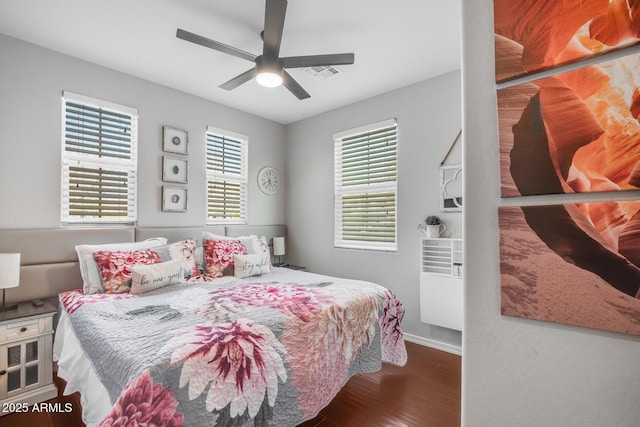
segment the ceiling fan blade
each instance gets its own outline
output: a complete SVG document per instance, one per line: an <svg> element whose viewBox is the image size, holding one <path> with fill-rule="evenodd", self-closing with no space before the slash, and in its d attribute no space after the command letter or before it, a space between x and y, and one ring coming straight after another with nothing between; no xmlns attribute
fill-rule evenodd
<svg viewBox="0 0 640 427"><path fill-rule="evenodd" d="M219 87L227 90L231 90L245 83L255 77L256 73L256 69L255 67L243 73L220 85Z"/></svg>
<svg viewBox="0 0 640 427"><path fill-rule="evenodd" d="M176 37L184 40L210 48L222 52L250 61L255 62L256 56L244 51L207 38L184 30L179 28L176 33Z"/></svg>
<svg viewBox="0 0 640 427"><path fill-rule="evenodd" d="M279 54L285 18L287 6L287 0L266 0L265 19L263 38L264 43L263 50L263 55L268 58L277 58Z"/></svg>
<svg viewBox="0 0 640 427"><path fill-rule="evenodd" d="M301 56L280 58L282 59L284 68L300 68L320 66L341 65L350 65L354 63L354 59L355 57L353 53L343 53L341 54L331 54L321 55Z"/></svg>
<svg viewBox="0 0 640 427"><path fill-rule="evenodd" d="M309 98L310 96L292 77L290 74L283 70L282 74L283 80L283 85L290 91L300 100Z"/></svg>

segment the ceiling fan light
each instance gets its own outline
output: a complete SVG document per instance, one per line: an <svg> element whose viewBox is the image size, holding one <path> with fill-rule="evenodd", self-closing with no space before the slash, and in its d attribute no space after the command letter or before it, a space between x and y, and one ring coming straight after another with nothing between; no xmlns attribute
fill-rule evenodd
<svg viewBox="0 0 640 427"><path fill-rule="evenodd" d="M279 74L269 71L264 71L259 73L256 77L256 81L262 86L271 88L280 86L282 83L282 78Z"/></svg>

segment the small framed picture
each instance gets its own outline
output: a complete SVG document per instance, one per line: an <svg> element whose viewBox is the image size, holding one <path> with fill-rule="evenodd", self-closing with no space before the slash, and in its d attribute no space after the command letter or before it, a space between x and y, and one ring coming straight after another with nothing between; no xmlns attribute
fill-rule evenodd
<svg viewBox="0 0 640 427"><path fill-rule="evenodd" d="M182 183L186 184L188 181L188 161L184 159L174 158L167 156L163 156L162 179L165 182L171 182Z"/></svg>
<svg viewBox="0 0 640 427"><path fill-rule="evenodd" d="M168 152L182 154L188 154L188 133L184 130L174 128L165 126L163 128L163 151Z"/></svg>
<svg viewBox="0 0 640 427"><path fill-rule="evenodd" d="M185 212L187 209L187 189L174 187L162 186L162 210L165 212Z"/></svg>

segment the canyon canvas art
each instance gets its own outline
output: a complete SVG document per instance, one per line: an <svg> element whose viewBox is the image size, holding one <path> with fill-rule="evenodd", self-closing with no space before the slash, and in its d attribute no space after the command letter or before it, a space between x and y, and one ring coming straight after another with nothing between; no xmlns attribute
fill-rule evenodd
<svg viewBox="0 0 640 427"><path fill-rule="evenodd" d="M626 56L529 82L499 89L497 93L502 197L548 194L562 194L640 189L640 53Z"/></svg>
<svg viewBox="0 0 640 427"><path fill-rule="evenodd" d="M640 0L494 0L494 15L496 82L503 82L524 75L556 67L624 48L639 43L640 35Z"/></svg>
<svg viewBox="0 0 640 427"><path fill-rule="evenodd" d="M501 295L501 313L505 315L598 329L640 336L640 201L623 201L537 206L499 207Z"/></svg>

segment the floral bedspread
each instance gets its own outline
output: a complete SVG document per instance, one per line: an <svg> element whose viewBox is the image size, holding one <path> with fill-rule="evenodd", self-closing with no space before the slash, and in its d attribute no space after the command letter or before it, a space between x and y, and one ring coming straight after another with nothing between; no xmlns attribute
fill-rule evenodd
<svg viewBox="0 0 640 427"><path fill-rule="evenodd" d="M101 424L105 426L145 425L169 426L293 426L313 417L328 404L349 378L356 373L379 370L382 361L402 366L406 363L406 351L400 326L404 311L402 305L390 291L376 284L296 272L294 276L273 274L229 282L223 285L196 283L174 285L145 294L83 295L81 291L71 291L59 295L62 305L69 315L75 333L111 398L112 407ZM291 277L296 277L295 282L276 280Z"/></svg>

